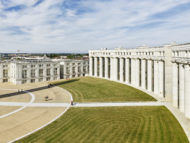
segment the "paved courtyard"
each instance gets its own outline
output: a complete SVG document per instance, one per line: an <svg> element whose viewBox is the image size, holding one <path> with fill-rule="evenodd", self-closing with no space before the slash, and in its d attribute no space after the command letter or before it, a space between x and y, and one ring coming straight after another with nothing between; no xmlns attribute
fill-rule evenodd
<svg viewBox="0 0 190 143"><path fill-rule="evenodd" d="M13 85L9 83L0 85L0 143L8 142L32 132L44 126L53 121L65 112L69 105L70 107L70 102L71 98L67 91L59 87L55 87L47 88L48 83L27 84L25 85ZM62 103L66 106L57 107L45 106L28 106L37 103L35 104L58 103ZM45 96L49 97L47 101L45 101ZM23 91L18 93L18 90Z"/></svg>

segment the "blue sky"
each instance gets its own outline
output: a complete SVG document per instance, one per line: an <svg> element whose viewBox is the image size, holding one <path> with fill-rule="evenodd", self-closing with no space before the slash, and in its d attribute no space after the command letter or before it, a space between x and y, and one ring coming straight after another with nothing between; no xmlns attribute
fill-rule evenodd
<svg viewBox="0 0 190 143"><path fill-rule="evenodd" d="M158 46L174 42L181 43L190 42L190 0L0 0L0 52L15 52L19 50L22 52L88 52L88 50L106 48L112 49L121 46L125 48L132 48L144 45L149 46Z"/></svg>

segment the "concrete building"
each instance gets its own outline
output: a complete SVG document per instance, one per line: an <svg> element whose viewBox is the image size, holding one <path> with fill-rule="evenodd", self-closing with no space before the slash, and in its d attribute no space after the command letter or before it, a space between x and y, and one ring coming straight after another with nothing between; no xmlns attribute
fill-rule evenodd
<svg viewBox="0 0 190 143"><path fill-rule="evenodd" d="M88 60L83 60L67 59L62 59L64 60L59 60L60 64L60 76L61 74L60 78L63 79L73 78L80 77L88 75L88 71L89 69L88 64Z"/></svg>
<svg viewBox="0 0 190 143"><path fill-rule="evenodd" d="M78 60L70 59L72 60L66 59L55 59L51 60L45 56L44 57L32 58L26 57L28 58L21 57L17 57L10 60L6 60L0 61L0 82L10 82L16 84L33 83L38 82L55 80L71 78L84 76L88 75L88 60Z"/></svg>
<svg viewBox="0 0 190 143"><path fill-rule="evenodd" d="M0 82L11 82L15 84L19 84L30 83L45 81L56 80L60 79L60 69L59 62L54 62L50 60L46 59L41 60L29 59L23 59L21 60L17 60L1 61L0 64Z"/></svg>
<svg viewBox="0 0 190 143"><path fill-rule="evenodd" d="M125 49L105 50L107 49L99 50L93 50L89 51L89 75L95 77L103 78L124 83L131 86L148 91L167 101L172 102L174 106L184 113L186 117L190 118L190 44L181 44L179 45L173 44L153 48L143 47L131 49Z"/></svg>

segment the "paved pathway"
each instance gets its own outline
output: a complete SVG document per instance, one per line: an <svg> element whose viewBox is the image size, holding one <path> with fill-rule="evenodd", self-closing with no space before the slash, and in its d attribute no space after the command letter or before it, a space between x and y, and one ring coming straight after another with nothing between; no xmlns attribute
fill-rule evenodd
<svg viewBox="0 0 190 143"><path fill-rule="evenodd" d="M75 104L71 107L107 107L111 106L109 107L120 106L162 106L165 104L161 102L99 102L95 103L93 102L91 103L73 103ZM23 102L0 102L0 106L19 106L36 107L67 107L69 103L30 103L30 104Z"/></svg>
<svg viewBox="0 0 190 143"><path fill-rule="evenodd" d="M27 91L23 91L23 92L28 93L31 97L31 98L30 102L26 103L24 104L26 105L21 105L22 107L13 111L6 114L0 116L0 119L3 118L7 117L20 111L27 107L34 102L35 98L34 94L31 93ZM12 104L9 104L9 106L12 106ZM10 103L12 102L9 102L6 104ZM2 104L3 106L3 101ZM0 103L0 105L1 105L1 104Z"/></svg>

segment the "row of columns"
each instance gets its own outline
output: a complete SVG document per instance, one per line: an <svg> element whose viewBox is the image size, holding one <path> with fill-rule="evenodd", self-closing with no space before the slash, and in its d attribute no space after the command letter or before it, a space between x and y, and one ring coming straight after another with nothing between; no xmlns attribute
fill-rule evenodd
<svg viewBox="0 0 190 143"><path fill-rule="evenodd" d="M109 79L116 81L124 82L128 84L130 84L135 87L140 87L151 92L153 92L161 97L164 97L164 85L165 81L164 72L164 61L160 60L143 59L131 58L127 58L107 57L90 57L89 64L89 72L90 76L92 76Z"/></svg>
<svg viewBox="0 0 190 143"><path fill-rule="evenodd" d="M173 94L172 92L173 98L173 105L178 108L182 112L184 112L186 117L190 118L190 65L181 63L173 63L173 79L172 83L173 87Z"/></svg>

